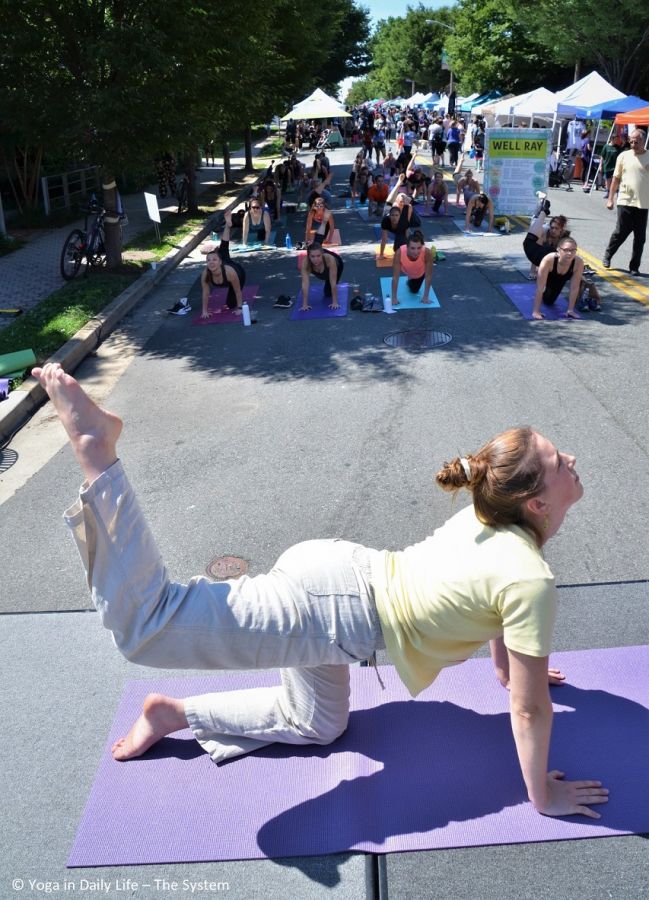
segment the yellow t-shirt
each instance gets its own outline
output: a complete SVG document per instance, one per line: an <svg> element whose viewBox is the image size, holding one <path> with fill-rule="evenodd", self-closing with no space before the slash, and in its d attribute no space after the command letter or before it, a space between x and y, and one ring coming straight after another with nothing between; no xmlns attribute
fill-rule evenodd
<svg viewBox="0 0 649 900"><path fill-rule="evenodd" d="M633 149L621 152L617 158L614 176L620 179L620 183L617 202L621 205L644 209L649 209L649 172L645 167L649 166L649 151L636 155Z"/></svg>
<svg viewBox="0 0 649 900"><path fill-rule="evenodd" d="M489 640L501 636L509 649L529 656L542 657L549 654L556 612L556 590L553 576L534 539L525 529L515 526L498 529L483 525L471 505L456 514L424 541L398 552L382 551L372 557L371 579L387 651L401 678L413 696L429 685L444 667L463 662Z"/></svg>

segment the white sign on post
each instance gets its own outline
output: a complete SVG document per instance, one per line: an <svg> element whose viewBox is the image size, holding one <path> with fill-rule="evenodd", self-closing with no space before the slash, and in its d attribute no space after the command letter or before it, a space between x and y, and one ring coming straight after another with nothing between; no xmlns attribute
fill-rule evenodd
<svg viewBox="0 0 649 900"><path fill-rule="evenodd" d="M144 192L145 199L149 217L153 222L161 223L161 218L156 195L148 192Z"/></svg>

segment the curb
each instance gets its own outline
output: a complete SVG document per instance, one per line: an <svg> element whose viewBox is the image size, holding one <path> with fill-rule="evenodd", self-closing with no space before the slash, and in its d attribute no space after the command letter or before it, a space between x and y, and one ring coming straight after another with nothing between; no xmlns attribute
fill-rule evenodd
<svg viewBox="0 0 649 900"><path fill-rule="evenodd" d="M98 347L117 325L150 291L161 283L171 271L213 231L217 221L224 212L232 210L248 196L252 185L260 177L259 173L244 177L242 190L227 205L216 210L198 232L185 238L178 249L171 250L154 269L148 270L118 296L96 316L91 319L53 355L46 362L58 362L66 372L73 372L84 359ZM41 404L47 400L47 395L36 379L31 376L24 381L19 389L10 393L0 406L0 446L10 440Z"/></svg>

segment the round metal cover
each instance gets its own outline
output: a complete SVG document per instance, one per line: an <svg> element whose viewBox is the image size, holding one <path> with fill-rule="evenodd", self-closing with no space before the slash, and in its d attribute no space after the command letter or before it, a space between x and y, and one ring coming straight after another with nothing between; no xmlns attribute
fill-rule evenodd
<svg viewBox="0 0 649 900"><path fill-rule="evenodd" d="M18 455L16 451L11 449L6 448L0 451L0 474L5 472L18 460Z"/></svg>
<svg viewBox="0 0 649 900"><path fill-rule="evenodd" d="M447 344L452 340L452 336L447 333L433 330L419 329L390 333L384 338L384 342L389 346L395 348L402 348L410 350L423 350L432 349Z"/></svg>
<svg viewBox="0 0 649 900"><path fill-rule="evenodd" d="M232 556L223 556L214 558L207 567L207 574L215 580L219 580L235 579L247 573L248 569L248 563L243 559Z"/></svg>

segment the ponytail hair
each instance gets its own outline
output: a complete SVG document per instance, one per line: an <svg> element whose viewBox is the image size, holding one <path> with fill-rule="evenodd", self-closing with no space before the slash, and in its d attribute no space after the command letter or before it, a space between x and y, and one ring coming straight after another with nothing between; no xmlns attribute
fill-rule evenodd
<svg viewBox="0 0 649 900"><path fill-rule="evenodd" d="M544 469L538 453L535 433L530 427L510 429L496 436L474 454L447 462L436 475L436 482L445 491L456 492L463 487L472 493L473 503L477 518L484 524L495 528L513 525L521 526L532 533L540 547L545 539L539 527L525 516L524 506L527 501L540 493L544 486Z"/></svg>

